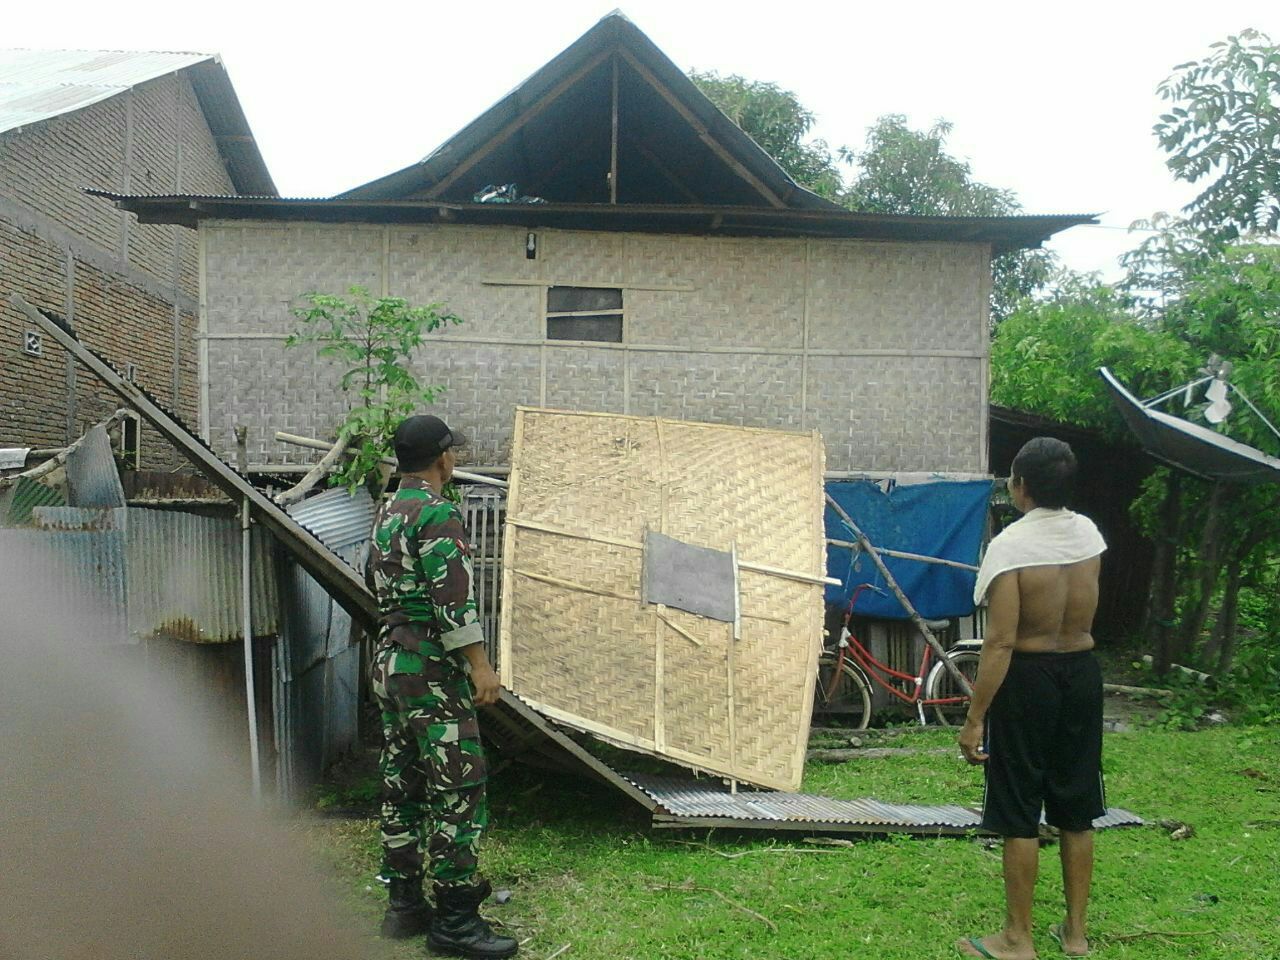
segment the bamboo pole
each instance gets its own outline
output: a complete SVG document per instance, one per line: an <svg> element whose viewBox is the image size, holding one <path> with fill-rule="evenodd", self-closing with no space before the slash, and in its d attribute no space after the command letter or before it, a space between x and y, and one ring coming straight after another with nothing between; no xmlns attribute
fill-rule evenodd
<svg viewBox="0 0 1280 960"><path fill-rule="evenodd" d="M292 434L286 432L278 431L274 436L278 441L312 449L331 451L333 445L324 441ZM508 482L497 478L455 469L453 474L456 478L476 483L481 483L502 488L508 488ZM393 458L385 457L380 459L381 463L395 467L398 462Z"/></svg>
<svg viewBox="0 0 1280 960"><path fill-rule="evenodd" d="M973 572L979 570L976 565L966 564L962 562L912 553L881 548L872 548L881 555L885 556L947 566ZM855 542L833 539L827 539L827 545L851 549L862 549L861 545Z"/></svg>
<svg viewBox="0 0 1280 960"><path fill-rule="evenodd" d="M944 667L966 696L972 697L973 692L971 684L950 659L942 646L921 616L902 590L880 556L878 551L850 516L830 495L826 495L825 500L836 512L855 536L858 542L868 554L892 591L926 641L938 656Z"/></svg>

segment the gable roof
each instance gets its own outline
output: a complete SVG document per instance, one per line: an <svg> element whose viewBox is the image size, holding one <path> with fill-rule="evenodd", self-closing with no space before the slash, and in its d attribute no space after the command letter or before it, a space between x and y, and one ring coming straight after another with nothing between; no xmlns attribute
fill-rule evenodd
<svg viewBox="0 0 1280 960"><path fill-rule="evenodd" d="M224 66L216 55L188 52L0 49L0 134L86 108L148 81L185 70L236 191L246 195L276 196L278 192L265 165Z"/></svg>
<svg viewBox="0 0 1280 960"><path fill-rule="evenodd" d="M771 207L777 209L835 210L836 205L797 185L775 160L715 106L679 68L623 14L615 10L500 101L418 163L338 195L340 199L468 201L487 184L517 183L521 192L557 203L679 204ZM610 171L617 169L616 187L611 188Z"/></svg>

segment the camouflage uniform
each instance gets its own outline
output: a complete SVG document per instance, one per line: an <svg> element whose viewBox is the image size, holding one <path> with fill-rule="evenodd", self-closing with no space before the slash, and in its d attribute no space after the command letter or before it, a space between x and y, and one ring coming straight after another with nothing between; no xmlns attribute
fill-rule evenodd
<svg viewBox="0 0 1280 960"><path fill-rule="evenodd" d="M366 575L379 601L382 623L372 665L372 685L381 713L385 741L381 761L384 792L382 810L383 876L407 880L423 877L426 857L430 857L430 876L441 886L466 885L475 879L479 839L487 821L485 790L486 770L467 663L458 650L483 639L472 587L472 568L467 535L458 510L419 479L405 477L395 495L379 507Z"/></svg>

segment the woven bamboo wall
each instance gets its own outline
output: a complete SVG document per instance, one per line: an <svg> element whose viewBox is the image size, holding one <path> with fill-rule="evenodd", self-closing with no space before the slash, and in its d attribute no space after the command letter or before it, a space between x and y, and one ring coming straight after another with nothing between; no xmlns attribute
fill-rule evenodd
<svg viewBox="0 0 1280 960"><path fill-rule="evenodd" d="M517 414L504 558L500 664L504 684L555 719L626 746L730 778L778 789L796 790L802 777L823 611L822 445L820 436L656 419L522 409ZM640 600L644 531L654 530L697 546L735 552L741 566L764 565L793 575L741 569L739 639L733 625Z"/></svg>
<svg viewBox="0 0 1280 960"><path fill-rule="evenodd" d="M394 226L204 222L201 226L203 265L202 427L219 453L234 454L233 426L248 426L251 462L308 462L312 453L274 442L275 430L329 437L346 408L334 366L306 349L285 350L282 341L294 324L288 309L306 291L340 292L353 283L422 303L445 300L466 322L431 340L415 363L423 381L447 387L435 410L475 438L466 455L472 464L510 463L512 410L519 405L600 411L822 433L832 470L980 472L985 469L988 252L986 245L712 237L537 231L537 259L526 259L524 229L459 226ZM572 344L544 339L546 285L616 284L624 293L624 343Z"/></svg>

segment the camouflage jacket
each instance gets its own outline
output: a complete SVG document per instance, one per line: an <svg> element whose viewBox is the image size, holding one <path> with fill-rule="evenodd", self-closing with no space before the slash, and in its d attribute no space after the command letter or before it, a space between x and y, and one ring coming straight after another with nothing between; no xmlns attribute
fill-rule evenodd
<svg viewBox="0 0 1280 960"><path fill-rule="evenodd" d="M473 588L472 565L468 537L458 507L436 494L424 480L406 477L395 494L378 506L365 576L380 605L380 642L392 640L409 650L428 654L452 651L483 640Z"/></svg>

